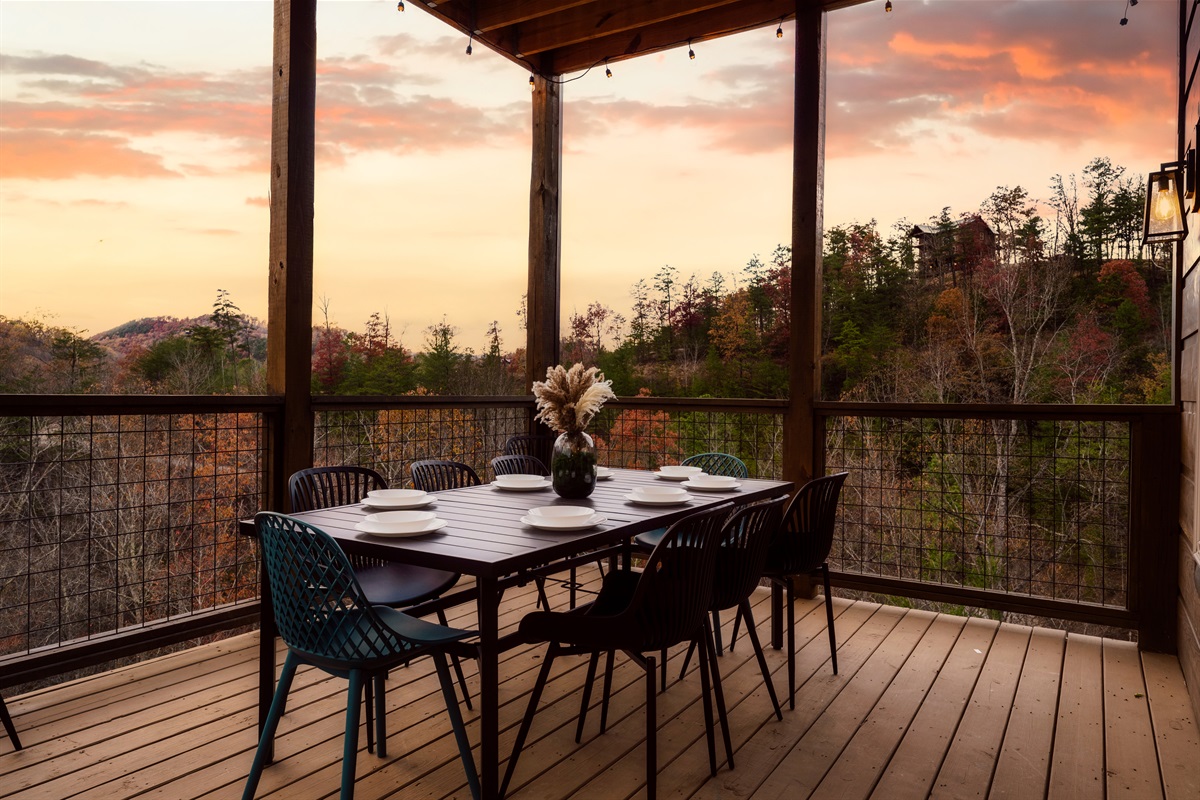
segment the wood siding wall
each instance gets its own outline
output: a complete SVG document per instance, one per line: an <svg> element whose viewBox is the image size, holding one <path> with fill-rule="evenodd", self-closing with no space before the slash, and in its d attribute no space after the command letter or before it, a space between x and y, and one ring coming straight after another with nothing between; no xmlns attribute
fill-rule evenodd
<svg viewBox="0 0 1200 800"><path fill-rule="evenodd" d="M1198 311L1200 292L1200 216L1197 212L1199 193L1189 201L1189 235L1183 245L1177 284L1179 301L1177 314L1179 399L1182 409L1180 496L1179 610L1178 649L1194 712L1200 714L1200 541L1197 485L1197 473L1200 466L1200 430L1198 426L1197 401L1200 390L1200 343ZM1197 146L1197 130L1200 125L1200 89L1197 85L1197 68L1200 63L1200 26L1197 13L1198 0L1180 0L1181 30L1185 32L1181 46L1181 76L1180 142L1182 153Z"/></svg>

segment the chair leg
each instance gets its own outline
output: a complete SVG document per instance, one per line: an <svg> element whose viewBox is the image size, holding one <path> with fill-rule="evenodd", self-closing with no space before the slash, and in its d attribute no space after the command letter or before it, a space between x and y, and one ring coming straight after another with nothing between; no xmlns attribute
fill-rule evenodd
<svg viewBox="0 0 1200 800"><path fill-rule="evenodd" d="M0 720L13 746L16 751L23 749L22 745L18 736L14 723L5 703L4 699L0 696Z"/></svg>
<svg viewBox="0 0 1200 800"><path fill-rule="evenodd" d="M374 751L374 713L375 699L374 688L377 684L373 679L365 681L365 698L364 705L366 713L367 749L369 753Z"/></svg>
<svg viewBox="0 0 1200 800"><path fill-rule="evenodd" d="M602 734L606 731L609 702L611 691L615 651L609 650L606 656L606 666L603 690L603 699L601 710L600 731Z"/></svg>
<svg viewBox="0 0 1200 800"><path fill-rule="evenodd" d="M540 605L546 612L551 610L548 598L545 591L545 579L539 576L535 578L535 584L538 596L537 605Z"/></svg>
<svg viewBox="0 0 1200 800"><path fill-rule="evenodd" d="M272 748L277 727L284 710L286 697L289 691L299 663L289 651L284 664L277 687L260 736L259 741L243 793L242 800L253 800L262 772Z"/></svg>
<svg viewBox="0 0 1200 800"><path fill-rule="evenodd" d="M666 692L667 684L667 663L668 657L666 648L663 648L660 653L661 663L660 669L661 677L661 690Z"/></svg>
<svg viewBox="0 0 1200 800"><path fill-rule="evenodd" d="M450 661L460 685L463 697L463 702L469 710L473 710L473 706L463 670L459 659L457 655L450 655ZM449 628L449 624L443 609L438 609L437 616L440 624Z"/></svg>
<svg viewBox="0 0 1200 800"><path fill-rule="evenodd" d="M782 720L781 708L773 685L773 681L756 630L751 606L747 597L739 605L738 618L745 617L747 635L750 640L764 679L772 705L778 720Z"/></svg>
<svg viewBox="0 0 1200 800"><path fill-rule="evenodd" d="M735 616L728 648L731 653L733 652L735 643L738 635L740 625L742 621L742 614L740 606Z"/></svg>
<svg viewBox="0 0 1200 800"><path fill-rule="evenodd" d="M696 642L694 639L690 644L680 671L679 678L681 681L685 676L691 659L696 649Z"/></svg>
<svg viewBox="0 0 1200 800"><path fill-rule="evenodd" d="M376 730L377 754L379 758L386 758L386 694L385 681L386 673L380 673L373 676L368 682L369 687L371 683L375 683L375 717L374 721ZM371 731L371 720L368 719L367 731Z"/></svg>
<svg viewBox="0 0 1200 800"><path fill-rule="evenodd" d="M526 740L537 705L549 675L551 666L559 650L558 644L552 642L549 646L530 696L530 700L520 726L498 795L500 799L504 797L514 773L522 749Z"/></svg>
<svg viewBox="0 0 1200 800"><path fill-rule="evenodd" d="M836 636L834 624L834 618L831 599L831 590L828 566L826 563L821 566L822 571L824 594L824 600L827 618L827 627L831 653L832 667L834 675L838 674Z"/></svg>
<svg viewBox="0 0 1200 800"><path fill-rule="evenodd" d="M782 606L782 585L776 581L772 581L771 590L771 607L772 611L771 622L771 638L772 648L777 650L781 648L783 643L782 628L783 611Z"/></svg>
<svg viewBox="0 0 1200 800"><path fill-rule="evenodd" d="M588 667L582 693L580 712L579 711L575 740L577 744L581 742L586 716L589 707L592 685L594 681L600 654L598 650L590 655Z"/></svg>
<svg viewBox="0 0 1200 800"><path fill-rule="evenodd" d="M727 713L716 650L712 637L712 630L701 631L706 635L702 637L701 647L707 647L707 653L710 663L710 671L712 684L727 757L727 762L731 770L734 768L734 761ZM703 659L706 655L702 649L699 657Z"/></svg>
<svg viewBox="0 0 1200 800"><path fill-rule="evenodd" d="M789 693L789 706L791 710L795 710L795 660L796 656L795 649L795 610L792 585L789 580L786 587L787 645L788 650L787 657Z"/></svg>
<svg viewBox="0 0 1200 800"><path fill-rule="evenodd" d="M346 715L346 726L344 742L340 800L353 800L356 769L358 730L360 722L360 707L364 699L364 675L361 669L352 669L349 673L349 694Z"/></svg>
<svg viewBox="0 0 1200 800"><path fill-rule="evenodd" d="M466 733L465 727L444 654L435 650L432 655L445 701L447 705L447 710L458 747L472 798L478 800L481 792L476 766L472 754L471 745ZM382 732L380 738L382 743Z"/></svg>
<svg viewBox="0 0 1200 800"><path fill-rule="evenodd" d="M711 683L709 671L709 660L707 656L707 645L701 645L701 655L698 660L701 684L702 701L705 723L706 740L711 776L716 777L717 772L713 715L711 691ZM696 639L693 639L692 644L696 644ZM706 635L702 631L701 636Z"/></svg>
<svg viewBox="0 0 1200 800"><path fill-rule="evenodd" d="M646 760L647 800L656 800L657 750L656 734L657 730L657 717L655 679L655 660L653 656L647 656L645 660L646 686Z"/></svg>
<svg viewBox="0 0 1200 800"><path fill-rule="evenodd" d="M717 655L722 655L724 651L722 644L722 636L720 626L720 620L719 609L711 609L713 639Z"/></svg>

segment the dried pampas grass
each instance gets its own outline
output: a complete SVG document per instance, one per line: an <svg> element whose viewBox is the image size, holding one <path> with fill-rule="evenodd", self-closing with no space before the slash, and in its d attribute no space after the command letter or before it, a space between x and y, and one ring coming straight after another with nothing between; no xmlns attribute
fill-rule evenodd
<svg viewBox="0 0 1200 800"><path fill-rule="evenodd" d="M559 365L548 369L545 381L533 383L533 390L537 403L538 412L536 419L558 432L582 432L608 399L615 397L610 383L596 367L585 367L577 362L568 370Z"/></svg>

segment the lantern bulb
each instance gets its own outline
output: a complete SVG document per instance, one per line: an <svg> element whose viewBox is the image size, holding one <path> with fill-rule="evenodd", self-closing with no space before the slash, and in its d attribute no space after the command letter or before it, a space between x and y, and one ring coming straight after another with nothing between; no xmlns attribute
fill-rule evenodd
<svg viewBox="0 0 1200 800"><path fill-rule="evenodd" d="M473 49L471 42L469 40L469 42L466 48L465 52L468 56L472 55Z"/></svg>
<svg viewBox="0 0 1200 800"><path fill-rule="evenodd" d="M531 73L529 77L529 87L532 92L535 88L535 79L533 74Z"/></svg>
<svg viewBox="0 0 1200 800"><path fill-rule="evenodd" d="M612 78L612 74L611 69L606 66L606 70L605 70L607 79L608 78Z"/></svg>
<svg viewBox="0 0 1200 800"><path fill-rule="evenodd" d="M780 24L779 28L778 26L776 32L776 37L781 39L782 37L783 39L783 30Z"/></svg>
<svg viewBox="0 0 1200 800"><path fill-rule="evenodd" d="M893 8L891 0L887 0L885 4L885 13L889 13L892 12Z"/></svg>
<svg viewBox="0 0 1200 800"><path fill-rule="evenodd" d="M1172 181L1165 177L1158 185L1158 190L1153 207L1153 214L1156 220L1163 222L1173 219L1176 214L1175 197L1171 189Z"/></svg>
<svg viewBox="0 0 1200 800"><path fill-rule="evenodd" d="M398 0L397 7L398 12L405 12L405 5L404 0Z"/></svg>

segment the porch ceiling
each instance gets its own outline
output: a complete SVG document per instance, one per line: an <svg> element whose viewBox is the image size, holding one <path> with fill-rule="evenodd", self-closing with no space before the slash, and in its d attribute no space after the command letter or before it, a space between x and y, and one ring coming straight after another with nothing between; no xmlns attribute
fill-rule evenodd
<svg viewBox="0 0 1200 800"><path fill-rule="evenodd" d="M775 24L794 17L798 5L818 5L828 10L862 3L870 0L410 0L409 6L420 7L517 64L543 76L560 75L671 48Z"/></svg>

